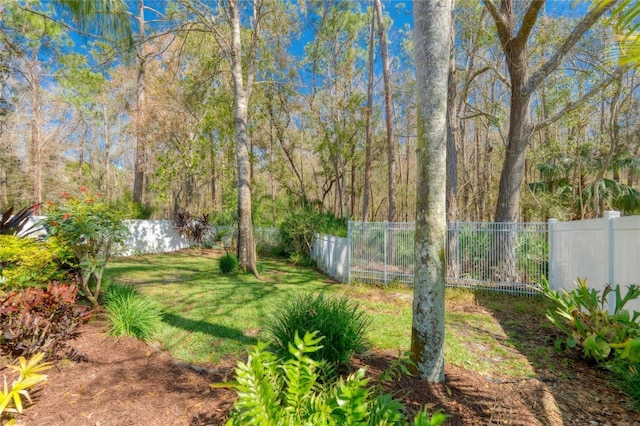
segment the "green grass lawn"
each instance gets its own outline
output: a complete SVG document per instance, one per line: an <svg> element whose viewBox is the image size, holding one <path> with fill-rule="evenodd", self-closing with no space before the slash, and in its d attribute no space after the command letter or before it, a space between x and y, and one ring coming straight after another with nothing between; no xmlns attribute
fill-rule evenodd
<svg viewBox="0 0 640 426"><path fill-rule="evenodd" d="M218 269L218 260L197 250L190 250L167 254L139 256L115 260L109 264L106 276L115 282L132 284L158 304L163 312L163 322L155 340L176 358L192 364L216 364L225 359L241 357L248 346L266 337L263 330L264 320L274 308L296 291L325 292L329 295L347 295L368 312L371 319L367 337L373 349L405 352L410 346L412 291L409 287L379 288L373 286L337 284L313 269L293 266L281 260L259 260L263 271L261 281L249 274L222 275ZM544 361L544 352L531 362L527 357L531 348L519 340L518 327L539 317L543 318L544 303L537 299L497 295L477 295L470 291L447 290L446 331L445 356L448 363L475 370L485 374L527 377L534 374L533 364ZM513 327L505 329L508 320Z"/></svg>

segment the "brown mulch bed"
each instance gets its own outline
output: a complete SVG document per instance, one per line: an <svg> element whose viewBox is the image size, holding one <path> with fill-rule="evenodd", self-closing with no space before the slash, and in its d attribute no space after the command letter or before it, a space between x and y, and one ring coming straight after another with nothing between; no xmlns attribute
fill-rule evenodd
<svg viewBox="0 0 640 426"><path fill-rule="evenodd" d="M33 393L34 402L23 415L17 416L18 424L38 426L53 425L223 425L236 396L231 390L209 387L211 383L229 380L234 366L234 361L211 368L195 368L176 361L166 353L142 342L129 338L114 339L104 334L104 325L95 322L83 326L81 336L71 343L73 358L60 361L50 370L48 383ZM431 412L439 408L451 415L447 425L609 425L621 426L640 425L640 414L629 409L631 404L628 397L613 387L606 372L564 355L558 355L558 364L567 367L538 372L537 378L515 380L486 377L470 370L450 365L446 366L446 382L434 386L414 377L403 377L400 381L389 384L387 388L406 404L411 415L426 404ZM375 351L354 359L355 366L365 366L374 380L393 360L396 355L387 352Z"/></svg>

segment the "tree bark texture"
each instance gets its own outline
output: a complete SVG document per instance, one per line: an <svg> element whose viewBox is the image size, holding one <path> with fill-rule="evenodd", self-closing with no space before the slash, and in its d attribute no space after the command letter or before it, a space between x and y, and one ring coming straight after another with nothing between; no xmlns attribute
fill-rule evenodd
<svg viewBox="0 0 640 426"><path fill-rule="evenodd" d="M452 13L451 41L452 47L450 56L448 80L447 121L447 143L446 186L446 207L447 223L455 223L457 219L457 189L458 185L457 172L458 163L457 158L457 149L459 136L458 99L458 94L456 78L456 67L454 49L455 31L454 20L454 16ZM453 233L447 233L447 271L457 271L457 235Z"/></svg>
<svg viewBox="0 0 640 426"><path fill-rule="evenodd" d="M230 0L229 5L231 20L231 35L232 39L231 50L232 71L234 86L234 96L235 102L234 109L237 165L238 175L238 259L240 267L244 270L256 273L256 259L255 246L253 238L252 213L251 184L250 180L251 168L249 154L248 117L248 93L245 88L242 68L240 22L238 4L237 0Z"/></svg>
<svg viewBox="0 0 640 426"><path fill-rule="evenodd" d="M418 140L417 157L418 166L416 196L415 273L411 348L418 375L429 382L440 382L444 380L444 292L446 216L446 183L447 111L448 80L451 42L451 16L453 5L451 0L425 0L413 3L415 24L414 37L416 71Z"/></svg>
<svg viewBox="0 0 640 426"><path fill-rule="evenodd" d="M144 7L144 0L138 0L138 14L136 17L141 46L141 50L138 54L137 89L136 98L137 111L136 132L136 140L134 164L133 201L139 204L143 204L144 173L146 162L145 125L145 82L146 60L144 49L145 30Z"/></svg>

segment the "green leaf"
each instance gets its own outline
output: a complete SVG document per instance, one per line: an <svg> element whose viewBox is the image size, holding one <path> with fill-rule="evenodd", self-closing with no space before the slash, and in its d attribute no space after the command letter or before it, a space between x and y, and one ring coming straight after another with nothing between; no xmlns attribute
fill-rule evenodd
<svg viewBox="0 0 640 426"><path fill-rule="evenodd" d="M590 335L585 339L584 344L584 351L585 357L595 359L593 360L599 361L603 360L608 357L611 351L611 346L605 341L598 336L594 335Z"/></svg>

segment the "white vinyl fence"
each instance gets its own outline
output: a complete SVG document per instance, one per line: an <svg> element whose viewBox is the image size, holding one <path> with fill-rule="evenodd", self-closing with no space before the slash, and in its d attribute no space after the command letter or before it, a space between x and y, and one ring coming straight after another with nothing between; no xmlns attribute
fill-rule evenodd
<svg viewBox="0 0 640 426"><path fill-rule="evenodd" d="M189 241L185 238L180 236L174 229L170 220L127 220L122 223L129 229L130 233L119 255L126 256L149 253L159 253L176 251L190 246Z"/></svg>
<svg viewBox="0 0 640 426"><path fill-rule="evenodd" d="M575 278L587 279L589 288L602 290L607 284L625 286L632 284L640 284L640 216L620 217L618 212L606 212L604 218L569 222L550 221L550 265L549 282L553 289L573 290ZM636 300L627 304L626 309L640 311L640 301Z"/></svg>
<svg viewBox="0 0 640 426"><path fill-rule="evenodd" d="M312 249L312 257L317 263L318 268L331 277L340 282L348 282L349 264L349 239L335 236L316 234Z"/></svg>
<svg viewBox="0 0 640 426"><path fill-rule="evenodd" d="M138 254L170 252L193 246L193 243L178 234L169 220L127 220L123 223L128 227L130 234L120 254L125 256ZM274 228L254 228L254 238L259 249L269 249L275 247L279 242L279 231ZM233 247L233 242L237 229L232 226L212 226L209 237L204 240L211 242L219 240L224 247Z"/></svg>
<svg viewBox="0 0 640 426"><path fill-rule="evenodd" d="M124 256L152 253L161 253L177 251L194 245L176 232L170 220L126 220L122 223L128 228L129 234L118 254ZM258 247L264 249L274 248L279 242L279 231L275 228L254 228L254 238ZM233 245L233 239L237 228L230 226L212 226L209 240L219 240L225 248ZM28 221L25 229L35 226L46 216L31 216ZM45 229L39 228L32 236L44 238L46 234Z"/></svg>

